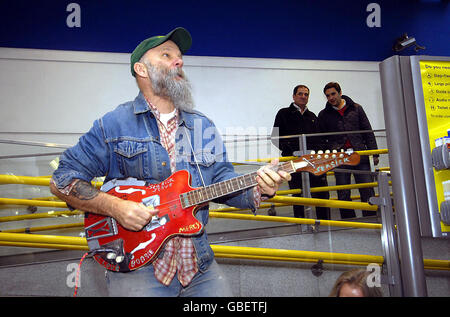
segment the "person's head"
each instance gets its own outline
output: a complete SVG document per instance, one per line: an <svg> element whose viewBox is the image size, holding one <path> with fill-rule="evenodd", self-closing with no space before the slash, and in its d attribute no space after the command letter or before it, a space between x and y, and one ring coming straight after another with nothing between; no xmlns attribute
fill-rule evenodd
<svg viewBox="0 0 450 317"><path fill-rule="evenodd" d="M338 279L337 279L329 296L332 297L381 297L382 295L380 287L373 286L369 288L367 281L368 277L370 277L371 272L363 269L355 269L342 273Z"/></svg>
<svg viewBox="0 0 450 317"><path fill-rule="evenodd" d="M310 91L308 87L304 85L298 85L294 88L293 93L293 99L295 104L303 108L304 107L307 105L309 97L309 93Z"/></svg>
<svg viewBox="0 0 450 317"><path fill-rule="evenodd" d="M337 107L341 104L342 94L340 85L336 82L331 82L327 84L326 84L323 90L328 102L333 106Z"/></svg>
<svg viewBox="0 0 450 317"><path fill-rule="evenodd" d="M133 52L131 56L131 71L137 82L139 87L144 93L149 92L156 96L170 99L176 108L188 110L193 108L193 103L190 84L183 70L183 54L190 48L192 41L191 37L187 30L181 28L177 28L165 36L155 36L142 41Z"/></svg>

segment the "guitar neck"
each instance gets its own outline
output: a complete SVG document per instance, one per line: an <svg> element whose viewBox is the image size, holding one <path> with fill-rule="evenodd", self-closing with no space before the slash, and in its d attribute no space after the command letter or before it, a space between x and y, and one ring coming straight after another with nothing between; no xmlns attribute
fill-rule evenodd
<svg viewBox="0 0 450 317"><path fill-rule="evenodd" d="M245 189L256 186L257 184L256 177L257 179L257 172L252 172L227 180L204 187L179 195L184 209L193 206L208 202L217 198ZM282 170L288 173L293 173L295 170L291 160L273 167L274 171Z"/></svg>

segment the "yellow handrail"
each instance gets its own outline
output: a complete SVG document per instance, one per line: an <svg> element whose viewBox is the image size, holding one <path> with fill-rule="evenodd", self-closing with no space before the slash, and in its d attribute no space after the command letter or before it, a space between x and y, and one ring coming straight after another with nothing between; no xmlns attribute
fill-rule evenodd
<svg viewBox="0 0 450 317"><path fill-rule="evenodd" d="M0 246L20 247L39 248L49 249L68 250L79 250L88 251L90 247L86 246L65 244L56 244L44 243L26 242L4 241L0 241Z"/></svg>
<svg viewBox="0 0 450 317"><path fill-rule="evenodd" d="M338 200L318 199L314 198L292 197L286 196L276 196L272 198L265 201L268 202L272 202L289 204L296 205L318 206L322 207L337 208L354 209L375 211L379 209L377 205L371 205L367 203L355 202L344 201Z"/></svg>
<svg viewBox="0 0 450 317"><path fill-rule="evenodd" d="M250 255L282 258L303 259L311 259L334 260L346 262L348 261L352 262L375 263L383 264L384 260L382 256L365 255L357 254L335 253L327 252L307 251L266 248L244 247L235 246L213 245L212 246L213 251L223 254L229 253L239 255Z"/></svg>
<svg viewBox="0 0 450 317"><path fill-rule="evenodd" d="M270 256L256 255L247 255L241 254L225 253L215 252L215 257L220 258L233 258L238 259L261 260L275 261L298 262L302 262L317 263L318 259L299 258L281 257ZM352 265L357 265L366 266L369 264L366 262L342 261L336 260L323 260L323 262L329 264Z"/></svg>
<svg viewBox="0 0 450 317"><path fill-rule="evenodd" d="M210 212L210 217L217 218L235 219L244 220L264 221L273 222L293 223L298 224L318 225L338 227L350 227L354 228L375 229L381 229L383 225L376 223L353 222L345 221L321 220L318 219L302 218L285 217L273 216L253 215L247 214L225 213L217 212Z"/></svg>
<svg viewBox="0 0 450 317"><path fill-rule="evenodd" d="M241 211L250 210L250 208L245 208L227 207L220 207L222 208L210 209L208 210L211 212L228 212ZM272 207L272 206L279 207L291 206L291 204L284 204L278 203L274 203L272 204L261 204L258 209L264 209Z"/></svg>
<svg viewBox="0 0 450 317"><path fill-rule="evenodd" d="M33 243L56 244L60 244L75 245L86 246L88 241L84 238L78 237L63 236L47 235L29 234L15 233L10 233L0 232L0 241L8 242L22 242Z"/></svg>
<svg viewBox="0 0 450 317"><path fill-rule="evenodd" d="M325 252L276 249L217 245L216 245L210 245L216 255L226 257L253 258L259 258L268 260L299 261L311 261L316 262L317 260L332 261L339 261L340 264L353 264L357 263L364 265L371 263L383 264L384 260L382 256ZM88 250L86 238L76 237L43 235L12 233L4 233L0 232L0 245L19 246L42 248L47 248L81 250ZM431 269L450 270L450 261L444 260L424 259L424 268Z"/></svg>
<svg viewBox="0 0 450 317"><path fill-rule="evenodd" d="M375 182L372 182L368 183L361 183L357 184L339 185L329 186L315 187L311 187L310 190L311 193L317 192L332 191L353 189L368 188L377 187L379 183ZM280 190L275 193L278 195L282 195L297 194L301 193L301 189L292 189L288 190Z"/></svg>
<svg viewBox="0 0 450 317"><path fill-rule="evenodd" d="M4 198L0 198L0 204L11 205L26 205L31 206L48 207L67 208L67 204L64 202L52 201L42 200L24 199Z"/></svg>
<svg viewBox="0 0 450 317"><path fill-rule="evenodd" d="M24 220L37 219L45 218L66 217L78 215L84 213L81 211L76 210L74 211L57 211L59 212L52 211L40 213L29 214L25 215L9 216L0 217L0 222L20 221Z"/></svg>
<svg viewBox="0 0 450 317"><path fill-rule="evenodd" d="M3 230L0 232L9 233L23 233L43 231L55 230L59 229L78 228L82 228L84 225L84 223L72 223L68 224L52 225L35 227L21 228L13 229Z"/></svg>
<svg viewBox="0 0 450 317"><path fill-rule="evenodd" d="M50 182L51 176L28 176L12 175L0 174L0 184L19 184L32 185L45 186L49 186ZM91 181L92 185L96 187L101 187L103 183L104 182L98 181Z"/></svg>
<svg viewBox="0 0 450 317"><path fill-rule="evenodd" d="M0 184L19 184L34 185L45 186L49 186L50 182L50 178L42 177L23 176L11 175L0 175Z"/></svg>

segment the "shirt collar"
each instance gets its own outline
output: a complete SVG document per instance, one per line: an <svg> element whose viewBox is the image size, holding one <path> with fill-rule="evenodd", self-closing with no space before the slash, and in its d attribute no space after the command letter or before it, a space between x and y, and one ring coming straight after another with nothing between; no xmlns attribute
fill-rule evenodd
<svg viewBox="0 0 450 317"><path fill-rule="evenodd" d="M135 99L133 103L134 108L134 112L137 116L137 114L141 114L149 111L153 111L150 107L141 91L138 95ZM178 126L183 124L188 128L192 130L194 126L191 114L196 113L196 111L195 110L187 112L188 111L182 111L178 110L177 112L178 120ZM160 114L155 112L154 111L155 115L155 116Z"/></svg>
<svg viewBox="0 0 450 317"><path fill-rule="evenodd" d="M135 114L139 114L144 113L150 110L150 109L145 99L144 95L140 92L133 102L134 112Z"/></svg>
<svg viewBox="0 0 450 317"><path fill-rule="evenodd" d="M300 107L294 103L292 103L295 108L298 109L299 112L303 115L308 109L308 108L306 105L303 112Z"/></svg>
<svg viewBox="0 0 450 317"><path fill-rule="evenodd" d="M346 105L346 101L343 97L342 100L344 100L344 103L341 109L337 108L339 107L331 106L337 111L338 111L345 108L347 104Z"/></svg>
<svg viewBox="0 0 450 317"><path fill-rule="evenodd" d="M160 118L160 113L158 109L151 102L140 92L138 96L135 99L133 104L134 108L134 112L135 114L139 114L144 113L151 110L158 119ZM179 111L176 111L176 116L179 117Z"/></svg>

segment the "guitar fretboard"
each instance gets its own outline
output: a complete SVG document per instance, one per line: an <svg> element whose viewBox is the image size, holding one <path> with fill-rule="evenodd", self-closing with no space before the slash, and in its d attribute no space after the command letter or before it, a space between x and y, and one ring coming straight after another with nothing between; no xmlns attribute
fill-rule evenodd
<svg viewBox="0 0 450 317"><path fill-rule="evenodd" d="M217 198L242 190L252 187L257 185L257 172L252 172L227 180L200 188L180 195L181 204L183 208L187 208L193 206L208 202ZM291 162L286 162L273 167L272 169L277 171L282 170L292 174L294 170Z"/></svg>

